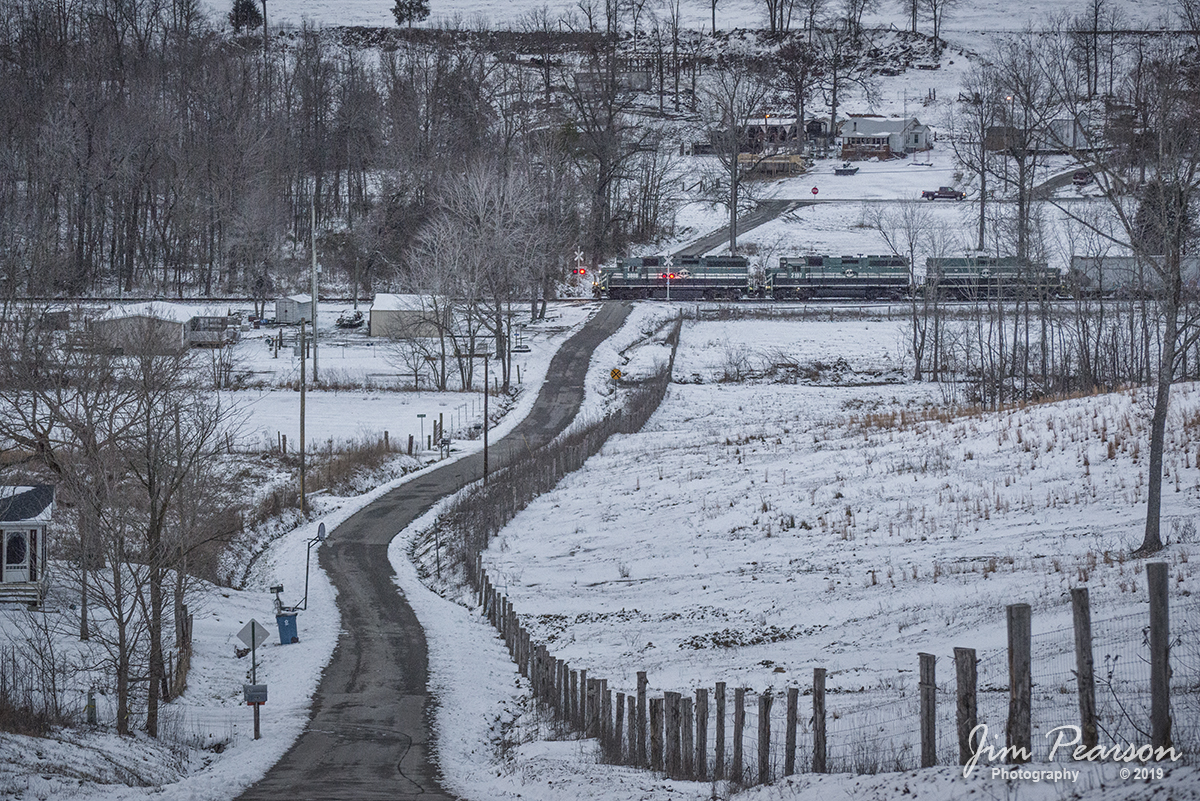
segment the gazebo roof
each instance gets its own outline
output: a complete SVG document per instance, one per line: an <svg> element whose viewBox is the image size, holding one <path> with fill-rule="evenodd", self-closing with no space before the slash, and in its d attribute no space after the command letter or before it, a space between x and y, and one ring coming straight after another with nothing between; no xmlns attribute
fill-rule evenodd
<svg viewBox="0 0 1200 801"><path fill-rule="evenodd" d="M8 523L17 522L49 522L51 509L54 499L54 485L35 485L33 486L0 486L0 522Z"/></svg>

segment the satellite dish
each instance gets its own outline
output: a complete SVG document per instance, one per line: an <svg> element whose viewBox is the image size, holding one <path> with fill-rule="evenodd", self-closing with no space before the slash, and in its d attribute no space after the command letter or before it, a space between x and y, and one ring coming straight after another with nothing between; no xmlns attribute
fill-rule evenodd
<svg viewBox="0 0 1200 801"><path fill-rule="evenodd" d="M324 541L326 538L326 527L323 522L319 524L317 535L317 539L320 541Z"/></svg>

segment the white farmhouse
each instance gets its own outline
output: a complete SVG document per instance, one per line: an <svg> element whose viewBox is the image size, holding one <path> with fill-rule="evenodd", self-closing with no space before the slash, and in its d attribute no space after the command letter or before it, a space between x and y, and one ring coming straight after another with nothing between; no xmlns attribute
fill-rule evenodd
<svg viewBox="0 0 1200 801"><path fill-rule="evenodd" d="M842 144L841 156L845 159L891 158L898 155L929 150L932 146L930 128L914 117L904 119L853 115L841 123L839 130Z"/></svg>

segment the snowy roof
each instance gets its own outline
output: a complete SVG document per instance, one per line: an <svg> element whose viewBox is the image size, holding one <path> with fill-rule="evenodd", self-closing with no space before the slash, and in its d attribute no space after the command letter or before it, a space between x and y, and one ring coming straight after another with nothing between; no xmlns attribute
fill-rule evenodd
<svg viewBox="0 0 1200 801"><path fill-rule="evenodd" d="M290 300L302 305L311 303L311 295L305 294L295 294L282 299Z"/></svg>
<svg viewBox="0 0 1200 801"><path fill-rule="evenodd" d="M380 294L375 295L370 311L420 311L426 308L426 296L417 294Z"/></svg>
<svg viewBox="0 0 1200 801"><path fill-rule="evenodd" d="M914 117L904 119L892 118L852 117L842 122L840 130L842 135L879 136L901 133L911 129L921 129L925 127Z"/></svg>
<svg viewBox="0 0 1200 801"><path fill-rule="evenodd" d="M112 307L97 318L99 320L113 320L134 317L144 317L181 323L185 323L197 315L196 310L182 305L159 301L149 302Z"/></svg>
<svg viewBox="0 0 1200 801"><path fill-rule="evenodd" d="M50 485L35 485L33 486L0 486L0 522L48 522L54 498L54 487Z"/></svg>

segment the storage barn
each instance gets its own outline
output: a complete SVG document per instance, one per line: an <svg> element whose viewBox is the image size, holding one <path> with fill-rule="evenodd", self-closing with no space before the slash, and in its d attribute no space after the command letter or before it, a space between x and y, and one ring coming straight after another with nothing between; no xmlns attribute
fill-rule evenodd
<svg viewBox="0 0 1200 801"><path fill-rule="evenodd" d="M412 294L376 294L369 313L369 335L373 337L388 337L402 339L408 339L438 336L439 330L435 322L436 305L432 296ZM448 305L445 300L442 305Z"/></svg>

